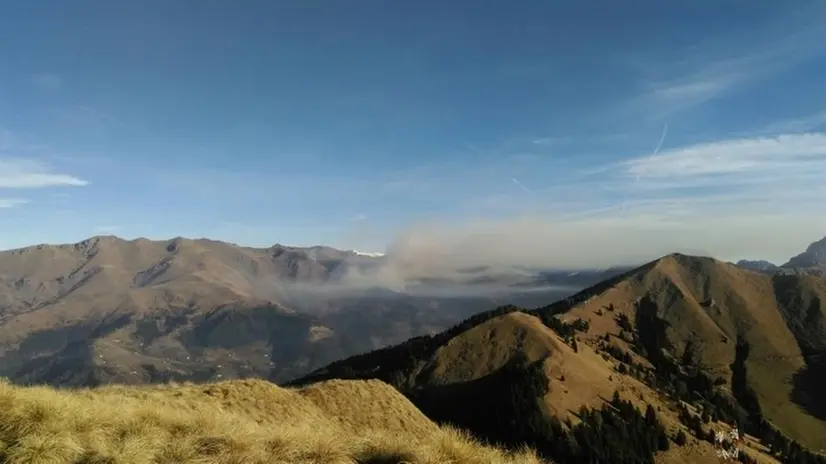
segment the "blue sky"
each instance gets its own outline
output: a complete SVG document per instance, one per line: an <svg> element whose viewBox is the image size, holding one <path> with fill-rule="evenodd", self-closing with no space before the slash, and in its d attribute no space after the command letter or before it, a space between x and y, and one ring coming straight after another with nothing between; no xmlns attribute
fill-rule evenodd
<svg viewBox="0 0 826 464"><path fill-rule="evenodd" d="M133 238L206 237L253 245L322 243L340 247L379 250L385 247L485 253L492 246L513 259L537 258L554 263L606 264L677 250L710 254L727 259L750 257L783 260L826 232L826 4L819 1L778 2L730 1L661 2L533 1L516 2L440 1L121 1L9 1L0 22L0 249L45 242L71 242L101 233Z"/></svg>

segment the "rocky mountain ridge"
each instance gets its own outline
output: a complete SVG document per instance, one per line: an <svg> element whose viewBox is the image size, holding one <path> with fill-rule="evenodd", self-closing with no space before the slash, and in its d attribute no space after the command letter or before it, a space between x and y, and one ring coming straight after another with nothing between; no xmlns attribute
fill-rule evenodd
<svg viewBox="0 0 826 464"><path fill-rule="evenodd" d="M781 266L785 268L809 268L813 267L826 268L826 236L824 238L810 244L804 252L791 258L788 262Z"/></svg>
<svg viewBox="0 0 826 464"><path fill-rule="evenodd" d="M22 383L49 383L59 385L93 385L101 383L145 383L170 379L198 381L250 377L284 381L340 358L443 329L472 314L509 301L535 307L580 289L581 281L566 286L564 277L540 278L527 274L478 269L433 283L415 277L387 282L384 275L405 276L386 256L375 257L322 246L304 248L277 245L267 248L250 248L213 240L177 238L165 241L127 240L103 235L73 244L34 246L0 253L0 374Z"/></svg>

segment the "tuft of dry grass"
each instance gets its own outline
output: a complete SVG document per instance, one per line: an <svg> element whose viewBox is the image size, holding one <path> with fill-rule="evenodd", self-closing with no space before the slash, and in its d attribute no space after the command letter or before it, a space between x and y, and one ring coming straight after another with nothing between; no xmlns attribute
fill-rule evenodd
<svg viewBox="0 0 826 464"><path fill-rule="evenodd" d="M346 464L536 464L540 462L532 452L509 453L480 444L461 431L436 426L393 388L379 381L330 381L298 389L285 389L261 380L242 380L200 385L109 386L94 389L58 390L46 387L19 387L0 379L0 462L12 464L146 464L155 463L198 464L315 463Z"/></svg>

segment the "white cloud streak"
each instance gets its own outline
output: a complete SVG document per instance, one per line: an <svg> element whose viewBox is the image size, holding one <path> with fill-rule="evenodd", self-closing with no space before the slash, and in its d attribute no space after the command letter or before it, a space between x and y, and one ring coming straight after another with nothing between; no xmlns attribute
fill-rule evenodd
<svg viewBox="0 0 826 464"><path fill-rule="evenodd" d="M37 161L17 158L4 158L0 157L0 188L8 188L27 189L51 187L80 186L87 186L88 182L72 175L53 172L49 167Z"/></svg>
<svg viewBox="0 0 826 464"><path fill-rule="evenodd" d="M741 91L755 81L784 72L826 51L826 43L822 38L826 32L823 5L817 5L810 11L799 11L761 30L760 35L709 39L686 50L675 50L673 56L685 57L678 60L650 60L640 66L645 84L641 93L622 105L622 111L642 114L655 120L665 118L736 91ZM640 59L631 59L638 64Z"/></svg>
<svg viewBox="0 0 826 464"><path fill-rule="evenodd" d="M649 100L651 104L656 105L665 115L707 102L717 97L743 79L743 74L735 73L727 74L723 72L719 74L705 75L708 71L703 71L694 75L672 81L665 81L653 83L649 93L642 98L645 100Z"/></svg>
<svg viewBox="0 0 826 464"><path fill-rule="evenodd" d="M522 190L526 193L530 194L531 192L524 184L517 179L516 178L512 178L512 181Z"/></svg>
<svg viewBox="0 0 826 464"><path fill-rule="evenodd" d="M808 132L826 129L826 110L803 117L774 122L763 127L756 132L763 135L771 135L787 133L793 133Z"/></svg>
<svg viewBox="0 0 826 464"><path fill-rule="evenodd" d="M786 174L797 174L826 169L826 133L807 133L805 134L787 134L770 137L730 140L703 144L672 150L649 156L631 159L622 163L627 175L644 179L678 178L715 175L770 173L780 177Z"/></svg>
<svg viewBox="0 0 826 464"><path fill-rule="evenodd" d="M371 198L380 193L383 200L409 197L446 207L444 213L433 213L427 223L413 212L406 219L414 223L408 227L397 223L396 234L383 228L375 239L366 240L366 228L339 240L349 248L381 250L380 244L388 244L390 266L382 271L390 281L403 277L450 275L457 269L481 265L510 266L519 265L573 268L634 264L673 252L710 255L723 259L760 258L783 262L826 233L826 134L814 132L724 140L687 146L660 146L660 151L649 152L586 174L577 173L575 166L550 158L534 158L516 163L511 159L491 156L472 164L460 161L441 163L363 180L338 179L307 181L306 185L323 185L323 190L311 192L310 199L331 195L354 202L351 206L371 215L371 222L393 229L381 212L369 211ZM232 176L222 171L209 185L239 185L238 201L260 198L263 191L274 197L271 178L261 174ZM288 230L274 227L268 230L209 232L208 236L261 244L290 235ZM323 241L330 246L334 227L324 225L311 232L300 232L307 244ZM503 171L532 182L531 199L502 180ZM284 190L294 192L296 184L306 181L288 176ZM670 137L664 126L660 139ZM170 176L169 181L179 187L179 180ZM494 196L496 205L483 205Z"/></svg>
<svg viewBox="0 0 826 464"><path fill-rule="evenodd" d="M0 209L11 208L22 205L28 203L28 200L21 198L0 198Z"/></svg>
<svg viewBox="0 0 826 464"><path fill-rule="evenodd" d="M660 151L667 136L668 128L667 122L664 126L660 139L653 153L653 155L657 155Z"/></svg>

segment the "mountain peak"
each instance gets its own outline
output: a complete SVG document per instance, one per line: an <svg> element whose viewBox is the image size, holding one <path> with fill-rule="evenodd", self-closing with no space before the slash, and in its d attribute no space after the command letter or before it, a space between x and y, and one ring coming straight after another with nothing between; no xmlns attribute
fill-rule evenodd
<svg viewBox="0 0 826 464"><path fill-rule="evenodd" d="M807 247L806 251L790 259L787 263L782 266L786 268L793 267L826 267L826 237L812 243Z"/></svg>
<svg viewBox="0 0 826 464"><path fill-rule="evenodd" d="M818 253L822 253L826 252L826 236L821 239L810 244L807 248L807 252Z"/></svg>

